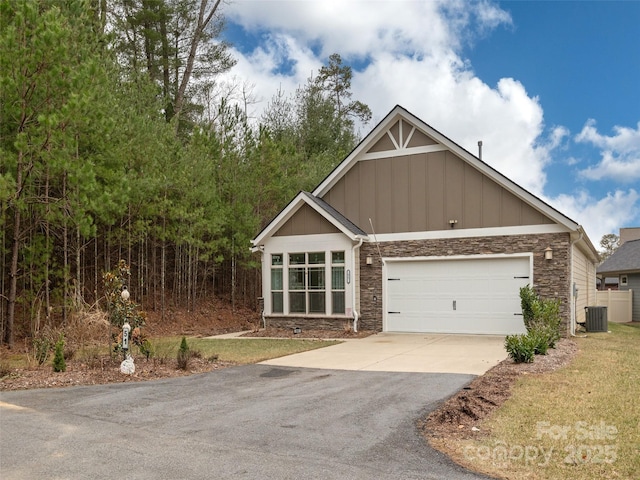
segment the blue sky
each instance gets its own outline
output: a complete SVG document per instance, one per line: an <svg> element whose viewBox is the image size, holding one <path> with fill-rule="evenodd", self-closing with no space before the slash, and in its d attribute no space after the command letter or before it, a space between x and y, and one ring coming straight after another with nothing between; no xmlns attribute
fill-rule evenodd
<svg viewBox="0 0 640 480"><path fill-rule="evenodd" d="M477 152L477 140L483 140L483 160L584 226L595 246L606 232L618 234L620 227L640 226L640 1L602 2L512 1L322 0L233 0L223 8L228 24L226 35L239 62L221 84L221 91L248 93L252 99L250 115L257 118L279 88L291 94L324 64L331 53L337 53L353 68L352 97L370 105L374 120L361 130L364 135L398 103L473 153Z"/></svg>

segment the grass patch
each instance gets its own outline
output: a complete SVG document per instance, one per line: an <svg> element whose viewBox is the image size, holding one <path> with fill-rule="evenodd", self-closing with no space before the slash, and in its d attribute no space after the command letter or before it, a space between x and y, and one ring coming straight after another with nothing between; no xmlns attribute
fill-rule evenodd
<svg viewBox="0 0 640 480"><path fill-rule="evenodd" d="M209 358L216 355L220 361L242 364L251 364L275 358L337 344L342 342L337 341L302 340L294 339L268 339L262 338L248 339L220 339L188 338L189 349L200 353L203 358ZM156 354L174 358L177 354L180 345L181 337L166 337L164 338L151 340Z"/></svg>
<svg viewBox="0 0 640 480"><path fill-rule="evenodd" d="M342 342L333 340L331 341L295 339L268 339L264 338L246 339L221 339L187 338L189 349L201 358L215 358L220 361L241 364L251 364L271 359L337 344ZM174 362L181 342L181 337L150 338L153 353L149 359L161 363ZM38 366L31 355L21 354L4 355L0 360L2 364L2 369L27 368ZM90 346L78 349L73 358L78 361L90 362L99 357L109 356L109 346ZM133 347L132 352L135 359L139 359L144 357L137 347ZM51 357L46 364L51 365ZM121 359L120 355L114 358Z"/></svg>
<svg viewBox="0 0 640 480"><path fill-rule="evenodd" d="M622 324L609 324L610 333L589 333L586 338L576 338L580 352L571 364L550 374L525 376L516 383L512 397L488 420L478 427L489 434L472 440L461 440L456 443L456 460L469 468L502 478L517 479L623 479L640 478L640 349L640 327Z"/></svg>

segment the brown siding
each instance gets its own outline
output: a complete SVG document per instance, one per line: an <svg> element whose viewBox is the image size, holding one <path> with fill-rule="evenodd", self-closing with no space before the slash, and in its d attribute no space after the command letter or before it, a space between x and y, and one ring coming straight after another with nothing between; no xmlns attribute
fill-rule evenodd
<svg viewBox="0 0 640 480"><path fill-rule="evenodd" d="M383 257L439 256L495 254L533 253L534 287L542 298L559 298L561 302L561 314L567 333L570 317L570 238L569 234L544 234L542 235L528 235L411 241L401 242L380 242L377 246L373 243L364 243L360 250L361 293L360 304L360 328L364 330L382 330L382 271L380 259L378 255L378 246ZM553 260L549 261L544 260L544 251L549 245L553 250ZM373 257L373 265L366 265L366 256Z"/></svg>
<svg viewBox="0 0 640 480"><path fill-rule="evenodd" d="M335 226L330 223L321 215L308 205L303 205L273 236L305 235L316 234L336 233L340 231Z"/></svg>
<svg viewBox="0 0 640 480"><path fill-rule="evenodd" d="M323 198L327 202L365 231L372 234L369 219L373 221L376 233L389 233L442 230L450 228L449 220L458 220L455 229L499 227L546 224L554 222L449 151L443 151L357 162ZM397 128L393 133L400 135ZM409 134L403 130L403 135Z"/></svg>
<svg viewBox="0 0 640 480"><path fill-rule="evenodd" d="M417 231L425 231L428 229L427 220L427 188L425 188L427 176L427 169L426 156L423 156L422 161L414 161L410 163L410 169L409 188L412 200L414 201L409 204L410 214L410 226Z"/></svg>
<svg viewBox="0 0 640 480"><path fill-rule="evenodd" d="M432 139L425 134L420 131L416 129L413 134L407 146L409 148L423 146L436 144L437 142Z"/></svg>
<svg viewBox="0 0 640 480"><path fill-rule="evenodd" d="M409 231L410 227L409 217L410 201L409 177L410 173L410 166L408 157L400 157L394 161L392 165L390 181L392 192L407 192L407 195L391 195L392 202L391 206L392 212L392 227L394 232L402 232Z"/></svg>
<svg viewBox="0 0 640 480"><path fill-rule="evenodd" d="M385 133L375 145L368 150L368 153L372 153L386 151L394 150L395 148L389 136Z"/></svg>

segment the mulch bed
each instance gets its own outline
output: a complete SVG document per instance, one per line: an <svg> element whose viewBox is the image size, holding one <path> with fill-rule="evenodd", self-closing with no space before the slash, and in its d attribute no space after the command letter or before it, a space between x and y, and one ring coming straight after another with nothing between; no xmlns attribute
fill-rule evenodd
<svg viewBox="0 0 640 480"><path fill-rule="evenodd" d="M417 423L426 439L453 438L463 439L472 437L477 432L472 429L482 420L503 404L511 395L511 389L519 377L523 375L540 374L551 372L568 364L576 354L578 350L576 343L570 339L561 339L554 349L550 349L547 355L536 355L534 363L515 363L509 358L495 366L482 376L476 378L465 388L450 398L439 408Z"/></svg>

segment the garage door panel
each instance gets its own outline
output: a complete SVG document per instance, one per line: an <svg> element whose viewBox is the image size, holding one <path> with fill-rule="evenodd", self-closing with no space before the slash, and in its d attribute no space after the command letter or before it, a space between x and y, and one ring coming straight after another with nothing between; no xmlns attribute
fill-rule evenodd
<svg viewBox="0 0 640 480"><path fill-rule="evenodd" d="M508 258L391 262L387 266L386 317L385 330L406 332L473 333L500 334L521 333L525 332L520 306L519 289L529 283L529 259L525 257L510 257Z"/></svg>

